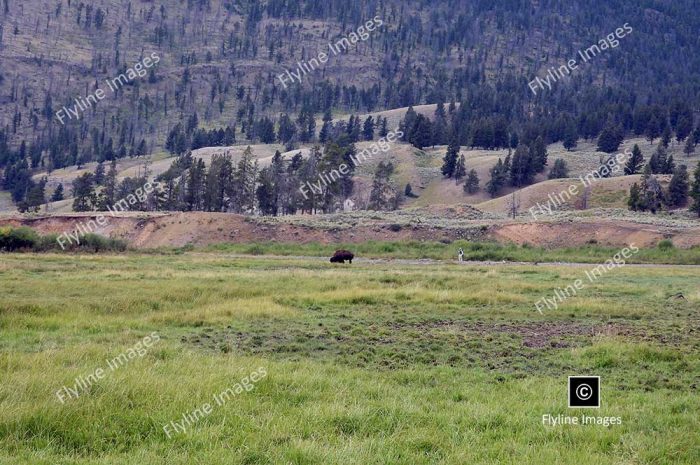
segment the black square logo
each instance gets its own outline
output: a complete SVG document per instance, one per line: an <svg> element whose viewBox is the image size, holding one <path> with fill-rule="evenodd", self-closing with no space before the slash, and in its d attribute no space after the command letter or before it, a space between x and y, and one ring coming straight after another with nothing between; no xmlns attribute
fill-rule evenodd
<svg viewBox="0 0 700 465"><path fill-rule="evenodd" d="M600 376L569 376L568 381L568 408L600 408Z"/></svg>

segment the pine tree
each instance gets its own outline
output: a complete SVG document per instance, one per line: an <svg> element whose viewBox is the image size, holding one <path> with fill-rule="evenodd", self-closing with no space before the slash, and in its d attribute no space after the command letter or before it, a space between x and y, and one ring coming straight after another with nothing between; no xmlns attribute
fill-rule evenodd
<svg viewBox="0 0 700 465"><path fill-rule="evenodd" d="M460 181L466 176L466 167L464 155L460 155L456 164L453 175L458 185Z"/></svg>
<svg viewBox="0 0 700 465"><path fill-rule="evenodd" d="M673 174L676 167L675 164L672 154L667 159L664 168L663 174Z"/></svg>
<svg viewBox="0 0 700 465"><path fill-rule="evenodd" d="M476 170L471 169L468 174L463 188L465 193L472 195L479 191L479 179Z"/></svg>
<svg viewBox="0 0 700 465"><path fill-rule="evenodd" d="M548 179L558 179L567 178L569 174L568 166L565 160L561 159L556 159L552 168L548 176Z"/></svg>
<svg viewBox="0 0 700 465"><path fill-rule="evenodd" d="M690 210L697 213L700 218L700 162L698 162L698 165L694 172L694 180L690 194L694 201L693 205L690 208Z"/></svg>
<svg viewBox="0 0 700 465"><path fill-rule="evenodd" d="M409 141L412 145L421 150L425 147L433 145L433 141L432 136L433 136L432 125L429 119L424 116L419 114L416 119L409 138Z"/></svg>
<svg viewBox="0 0 700 465"><path fill-rule="evenodd" d="M256 189L256 196L260 213L263 215L276 215L277 211L277 206L274 199L274 182L269 168L264 168L260 170L258 178L258 185Z"/></svg>
<svg viewBox="0 0 700 465"><path fill-rule="evenodd" d="M505 172L502 160L501 161L500 157L496 165L490 169L490 181L487 182L486 186L486 190L491 197L495 197L500 193L501 189L505 186L507 179L507 172Z"/></svg>
<svg viewBox="0 0 700 465"><path fill-rule="evenodd" d="M661 144L664 148L668 148L669 145L671 140L672 135L670 127L667 124L664 129L662 135Z"/></svg>
<svg viewBox="0 0 700 465"><path fill-rule="evenodd" d="M297 127L290 117L284 112L280 117L279 122L279 126L277 138L281 144L286 144L292 140L295 136L297 131Z"/></svg>
<svg viewBox="0 0 700 465"><path fill-rule="evenodd" d="M62 183L59 183L52 195L50 200L53 202L61 201L64 200L64 188Z"/></svg>
<svg viewBox="0 0 700 465"><path fill-rule="evenodd" d="M641 192L641 199L640 204L642 208L639 209L643 210L648 210L655 214L661 207L664 196L661 187L656 178L652 172L651 167L648 163L645 167L644 173L642 177L640 190Z"/></svg>
<svg viewBox="0 0 700 465"><path fill-rule="evenodd" d="M45 187L47 183L47 178L43 177L38 183L31 182L30 187L28 190L25 201L19 203L19 211L24 212L28 211L39 212L41 205L46 204L45 193Z"/></svg>
<svg viewBox="0 0 700 465"><path fill-rule="evenodd" d="M268 117L264 117L257 121L254 129L255 137L260 140L264 144L269 144L274 142L276 138L274 130L274 124Z"/></svg>
<svg viewBox="0 0 700 465"><path fill-rule="evenodd" d="M301 184L313 184L317 182L321 168L322 158L321 148L315 144L311 149L309 155L305 160L301 158L301 154L299 154L298 160L296 154L291 161L289 169L291 172L297 166L296 171L298 171L299 180ZM313 190L308 190L300 201L300 208L302 213L306 212L314 214L325 195L323 191L327 186L321 186L322 191L318 192Z"/></svg>
<svg viewBox="0 0 700 465"><path fill-rule="evenodd" d="M142 138L135 152L135 156L138 157L147 155L148 152L146 140Z"/></svg>
<svg viewBox="0 0 700 465"><path fill-rule="evenodd" d="M690 135L693 129L693 115L692 111L689 107L685 110L688 112L679 116L678 121L676 127L676 139L679 144Z"/></svg>
<svg viewBox="0 0 700 465"><path fill-rule="evenodd" d="M674 173L669 185L668 200L669 206L678 208L683 206L686 204L688 197L689 182L687 168L685 165L681 165L673 171Z"/></svg>
<svg viewBox="0 0 700 465"><path fill-rule="evenodd" d="M453 138L448 147L445 155L443 159L443 164L441 169L442 175L450 178L454 175L460 150L460 146L455 138Z"/></svg>
<svg viewBox="0 0 700 465"><path fill-rule="evenodd" d="M378 164L374 177L370 194L368 208L372 210L394 210L398 208L399 200L396 190L392 184L390 178L394 171L394 167L392 163L383 161Z"/></svg>
<svg viewBox="0 0 700 465"><path fill-rule="evenodd" d="M653 174L665 174L668 164L668 159L666 150L661 143L657 147L657 149L650 159L648 164Z"/></svg>
<svg viewBox="0 0 700 465"><path fill-rule="evenodd" d="M331 110L327 109L324 113L323 120L323 124L321 130L319 134L319 141L322 143L326 143L330 138L332 127L333 126L332 121L332 117Z"/></svg>
<svg viewBox="0 0 700 465"><path fill-rule="evenodd" d="M537 163L533 162L532 152L528 147L521 143L516 149L512 159L510 170L510 182L513 187L521 187L530 184L534 176Z"/></svg>
<svg viewBox="0 0 700 465"><path fill-rule="evenodd" d="M637 174L640 170L644 163L644 158L640 148L636 143L633 148L631 157L628 160L624 169L625 175L632 175Z"/></svg>
<svg viewBox="0 0 700 465"><path fill-rule="evenodd" d="M601 133L598 140L597 150L607 153L612 153L617 151L623 139L623 134L621 129L617 126L610 122Z"/></svg>
<svg viewBox="0 0 700 465"><path fill-rule="evenodd" d="M87 172L89 173L84 173L73 180L72 184L73 188L73 195L74 199L73 204L73 210L77 212L88 211L92 211L96 205L97 198L94 189L94 174Z"/></svg>
<svg viewBox="0 0 700 465"><path fill-rule="evenodd" d="M548 156L547 149L542 136L538 136L537 138L530 148L532 169L533 173L540 173L544 171L546 164L547 166Z"/></svg>
<svg viewBox="0 0 700 465"><path fill-rule="evenodd" d="M687 157L690 157L695 151L695 144L693 138L694 137L688 137L685 144L683 152L685 153Z"/></svg>
<svg viewBox="0 0 700 465"><path fill-rule="evenodd" d="M382 118L378 116L378 120L381 119L381 121L379 133L379 137L386 137L388 134L388 129L387 124L388 126L388 121L386 117Z"/></svg>
<svg viewBox="0 0 700 465"><path fill-rule="evenodd" d="M255 186L257 178L258 164L257 160L253 156L252 149L249 145L243 153L234 175L235 202L234 207L238 213L252 213L255 208L255 203L256 197Z"/></svg>
<svg viewBox="0 0 700 465"><path fill-rule="evenodd" d="M103 205L104 209L107 207L112 207L117 199L116 200L117 178L117 174L116 161L112 160L110 164L110 168L105 177L103 195L105 205Z"/></svg>
<svg viewBox="0 0 700 465"><path fill-rule="evenodd" d="M288 177L285 176L285 162L284 158L279 151L276 151L270 163L270 177L272 185L272 203L274 207L273 215L277 216L280 212L284 213L284 205L290 203L292 195L289 190L297 187L298 183L291 183L292 174Z"/></svg>
<svg viewBox="0 0 700 465"><path fill-rule="evenodd" d="M656 114L652 114L649 119L646 127L645 132L646 137L652 144L655 139L660 136L662 132L663 122Z"/></svg>
<svg viewBox="0 0 700 465"><path fill-rule="evenodd" d="M190 168L188 173L187 180L185 203L188 211L202 211L204 208L204 188L206 173L206 167L203 160L201 158L196 160Z"/></svg>
<svg viewBox="0 0 700 465"><path fill-rule="evenodd" d="M364 140L368 141L372 141L374 138L374 121L372 117L373 116L368 116L364 122L363 125L363 134Z"/></svg>
<svg viewBox="0 0 700 465"><path fill-rule="evenodd" d="M441 145L445 143L447 136L447 123L445 110L443 101L441 101L437 104L434 116L433 133L432 139L434 144Z"/></svg>
<svg viewBox="0 0 700 465"><path fill-rule="evenodd" d="M569 151L573 150L577 145L578 135L576 126L574 121L571 120L567 125L564 135L563 144L564 148Z"/></svg>
<svg viewBox="0 0 700 465"><path fill-rule="evenodd" d="M399 126L400 129L403 133L402 140L405 142L409 142L418 116L412 106L409 107L404 117Z"/></svg>
<svg viewBox="0 0 700 465"><path fill-rule="evenodd" d="M105 170L104 166L102 162L99 162L96 167L94 174L94 181L96 185L101 185L104 183L105 177Z"/></svg>
<svg viewBox="0 0 700 465"><path fill-rule="evenodd" d="M639 185L635 182L632 186L630 190L630 196L627 203L630 209L634 211L642 210L643 208L641 204L641 200L640 189Z"/></svg>
<svg viewBox="0 0 700 465"><path fill-rule="evenodd" d="M228 153L224 154L214 154L210 163L208 171L206 174L206 180L204 188L204 211L225 212L228 208L227 190L232 182L233 168L231 157Z"/></svg>

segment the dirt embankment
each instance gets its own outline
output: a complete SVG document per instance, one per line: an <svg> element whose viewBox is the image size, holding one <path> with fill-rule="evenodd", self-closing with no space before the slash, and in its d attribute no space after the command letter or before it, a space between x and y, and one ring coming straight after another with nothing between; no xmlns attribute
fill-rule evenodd
<svg viewBox="0 0 700 465"><path fill-rule="evenodd" d="M176 213L122 213L113 217L106 213L106 226L93 229L96 233L126 240L135 248L151 248L165 246L203 245L226 242L243 243L272 241L283 242L356 243L372 240L383 241L406 240L450 241L459 239L474 240L489 240L555 247L584 245L593 242L603 245L622 246L634 243L640 247L656 245L660 240L671 239L679 248L700 245L700 225L681 229L623 221L608 220L547 223L524 223L501 221L466 221L459 227L440 227L424 223L400 226L379 220L351 227L332 228L313 226L312 216L306 225L303 221L287 222L283 220L262 222L255 218L223 213L180 212ZM89 230L94 224L95 214L72 214L36 217L15 216L0 218L0 226L28 226L43 234L58 234Z"/></svg>

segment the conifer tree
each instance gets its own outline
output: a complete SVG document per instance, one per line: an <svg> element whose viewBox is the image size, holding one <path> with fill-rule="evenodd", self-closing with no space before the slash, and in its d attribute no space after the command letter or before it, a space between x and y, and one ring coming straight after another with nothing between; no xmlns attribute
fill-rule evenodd
<svg viewBox="0 0 700 465"><path fill-rule="evenodd" d="M598 139L597 150L607 153L613 153L618 149L623 139L623 135L622 131L619 127L610 122L601 133Z"/></svg>
<svg viewBox="0 0 700 465"><path fill-rule="evenodd" d="M633 175L638 173L643 165L644 161L644 158L640 148L636 143L633 148L631 157L628 160L625 166L624 171L625 175Z"/></svg>
<svg viewBox="0 0 700 465"><path fill-rule="evenodd" d="M698 214L698 217L700 217L700 162L698 162L698 165L693 174L694 178L690 195L694 201L693 205L690 208L690 210Z"/></svg>
<svg viewBox="0 0 700 465"><path fill-rule="evenodd" d="M96 167L94 174L94 181L96 185L103 185L105 178L105 170L104 166L102 162L99 162Z"/></svg>
<svg viewBox="0 0 700 465"><path fill-rule="evenodd" d="M661 145L665 148L668 148L669 145L671 140L672 135L670 127L666 125L662 133Z"/></svg>
<svg viewBox="0 0 700 465"><path fill-rule="evenodd" d="M499 194L501 190L505 185L507 181L508 173L504 171L504 166L502 161L500 157L496 165L490 169L490 179L486 185L486 190L491 197L495 197Z"/></svg>
<svg viewBox="0 0 700 465"><path fill-rule="evenodd" d="M55 202L60 201L64 199L64 188L62 183L59 183L52 195L50 201Z"/></svg>
<svg viewBox="0 0 700 465"><path fill-rule="evenodd" d="M655 214L661 207L664 198L662 189L658 181L652 172L650 164L647 164L642 177L640 189L641 198L640 205L642 210L648 210Z"/></svg>
<svg viewBox="0 0 700 465"><path fill-rule="evenodd" d="M448 146L447 151L443 159L443 164L441 169L442 175L450 178L454 175L455 171L460 150L460 146L454 137Z"/></svg>
<svg viewBox="0 0 700 465"><path fill-rule="evenodd" d="M648 165L650 167L652 174L665 174L668 166L668 158L666 150L661 143L657 147L657 149L650 159Z"/></svg>
<svg viewBox="0 0 700 465"><path fill-rule="evenodd" d="M466 175L466 167L464 155L460 155L456 164L453 176L459 185L459 183Z"/></svg>
<svg viewBox="0 0 700 465"><path fill-rule="evenodd" d="M564 148L569 151L573 150L577 145L578 135L576 127L575 122L571 120L567 125L564 135L563 144Z"/></svg>
<svg viewBox="0 0 700 465"><path fill-rule="evenodd" d="M96 195L94 191L94 173L84 173L73 180L72 184L73 188L73 195L74 199L72 209L77 212L91 211L95 208L97 201Z"/></svg>
<svg viewBox="0 0 700 465"><path fill-rule="evenodd" d="M375 124L372 116L368 116L363 124L363 132L362 130L364 140L368 141L372 141L374 138L374 126Z"/></svg>
<svg viewBox="0 0 700 465"><path fill-rule="evenodd" d="M548 179L556 179L567 178L569 173L567 164L565 160L561 159L556 159L552 168L548 176Z"/></svg>
<svg viewBox="0 0 700 465"><path fill-rule="evenodd" d="M464 192L471 195L477 193L479 190L479 179L476 170L471 169L468 174L464 186Z"/></svg>
<svg viewBox="0 0 700 465"><path fill-rule="evenodd" d="M534 162L532 157L533 151L523 144L520 144L516 150L513 156L510 169L510 182L513 187L522 187L531 183L536 171L535 168L538 164Z"/></svg>
<svg viewBox="0 0 700 465"><path fill-rule="evenodd" d="M548 158L548 154L547 149L542 136L538 136L537 138L530 148L531 154L530 156L531 160L532 167L530 171L533 171L532 175L543 172L547 164Z"/></svg>
<svg viewBox="0 0 700 465"><path fill-rule="evenodd" d="M252 149L249 145L244 151L233 176L234 182L234 210L240 213L252 213L255 209L256 192L255 191L258 168L258 161L253 157Z"/></svg>
<svg viewBox="0 0 700 465"><path fill-rule="evenodd" d="M635 182L631 187L630 192L630 196L627 203L630 209L634 211L642 210L643 208L641 202L641 198L640 189L639 185Z"/></svg>
<svg viewBox="0 0 700 465"><path fill-rule="evenodd" d="M669 207L682 207L686 204L688 197L688 193L689 187L687 167L685 165L681 165L673 171L674 173L669 185L668 200Z"/></svg>

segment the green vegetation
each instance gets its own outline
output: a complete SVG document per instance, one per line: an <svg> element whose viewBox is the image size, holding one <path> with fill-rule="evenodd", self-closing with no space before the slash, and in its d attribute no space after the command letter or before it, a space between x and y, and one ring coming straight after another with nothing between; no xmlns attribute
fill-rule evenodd
<svg viewBox="0 0 700 465"><path fill-rule="evenodd" d="M470 261L558 262L581 263L601 263L613 257L621 249L593 244L582 247L550 249L524 244L520 246L513 244L502 245L497 243L457 241L447 244L441 242L419 241L391 242L369 241L359 244L346 243L332 244L306 243L308 244L271 242L248 244L218 244L205 247L201 250L208 252L221 252L246 255L265 255L330 257L336 249L349 249L359 258L455 260L457 256L457 250L462 247L465 253L464 259ZM660 247L643 249L628 259L627 263L644 263L690 265L700 265L700 246L687 249L676 249L661 245L669 240L660 241Z"/></svg>
<svg viewBox="0 0 700 465"><path fill-rule="evenodd" d="M57 235L53 234L41 236L35 231L30 228L26 227L13 228L9 227L0 228L0 251L12 252L13 251L31 251L36 252L59 251L63 250L57 240ZM89 233L80 237L79 245L72 241L68 244L64 245L66 251L99 252L106 252L125 251L127 248L127 243L123 240L108 238L93 233Z"/></svg>
<svg viewBox="0 0 700 465"><path fill-rule="evenodd" d="M86 256L5 254L0 263L0 329L0 463L41 465L174 464L400 464L529 463L596 464L695 464L700 462L697 378L700 366L698 339L690 332L700 301L698 268L619 268L551 311L539 316L532 302L582 276L584 268L523 266L354 264L344 267L296 258L232 258L200 253L179 255ZM566 407L566 376L581 374L602 376L602 408L585 414L622 417L622 426L544 427L542 414L581 415ZM169 440L162 430L261 366L269 373L264 379ZM61 404L55 392L94 371L154 331L161 339L146 352Z"/></svg>

